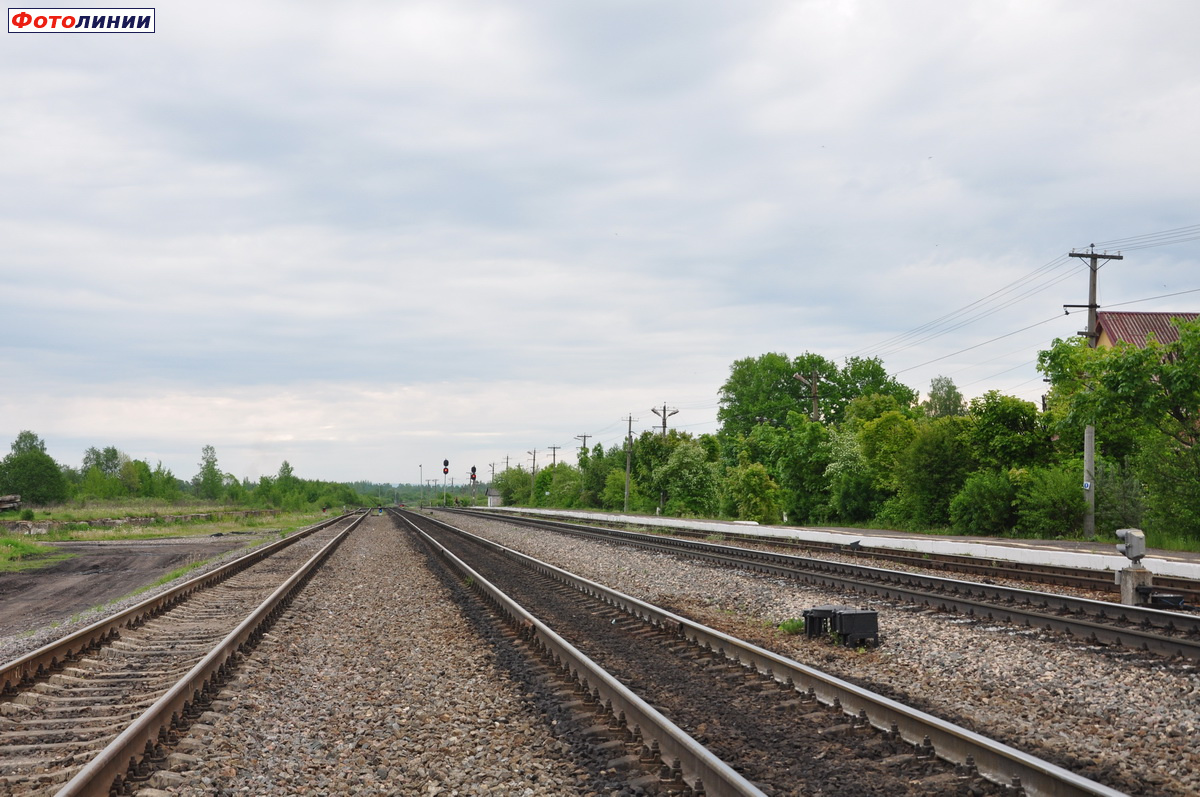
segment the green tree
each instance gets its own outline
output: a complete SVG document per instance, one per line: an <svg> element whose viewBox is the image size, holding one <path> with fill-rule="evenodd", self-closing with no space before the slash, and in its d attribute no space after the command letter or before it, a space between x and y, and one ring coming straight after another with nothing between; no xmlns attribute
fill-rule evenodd
<svg viewBox="0 0 1200 797"><path fill-rule="evenodd" d="M662 485L668 497L665 508L666 515L677 516L714 517L718 509L717 463L709 460L704 447L698 442L687 440L676 445L661 470Z"/></svg>
<svg viewBox="0 0 1200 797"><path fill-rule="evenodd" d="M1098 446L1104 456L1131 463L1135 477L1144 487L1146 531L1181 538L1200 538L1200 377L1200 321L1177 323L1179 338L1163 345L1151 336L1144 349L1123 343L1111 349L1091 349L1079 340L1056 340L1052 348L1039 354L1039 368L1050 378L1063 425L1092 423L1096 425Z"/></svg>
<svg viewBox="0 0 1200 797"><path fill-rule="evenodd" d="M1049 435L1040 422L1037 407L1033 403L992 391L972 400L970 406L971 426L968 435L975 459L985 467L996 468L1019 468L1043 464L1048 461L1052 449Z"/></svg>
<svg viewBox="0 0 1200 797"><path fill-rule="evenodd" d="M1079 535L1083 529L1083 521L1087 506L1080 487L1079 474L1082 469L1081 464L1073 466L1060 465L1034 468L1020 475L1015 503L1017 514L1016 531L1024 536L1049 539Z"/></svg>
<svg viewBox="0 0 1200 797"><path fill-rule="evenodd" d="M60 503L68 498L68 483L60 467L45 451L45 443L32 432L22 431L11 446L12 450L0 463L0 494L19 494L24 503L38 505Z"/></svg>
<svg viewBox="0 0 1200 797"><path fill-rule="evenodd" d="M962 488L953 498L950 505L950 517L953 530L958 534L969 535L1002 536L1010 533L1016 523L1015 501L1017 493L1015 484L1007 472L999 470L976 471L968 477Z"/></svg>
<svg viewBox="0 0 1200 797"><path fill-rule="evenodd" d="M920 405L929 417L936 418L966 415L966 401L950 377L940 375L933 378L931 382L928 399Z"/></svg>
<svg viewBox="0 0 1200 797"><path fill-rule="evenodd" d="M968 476L977 466L966 438L969 421L966 417L950 415L926 421L917 425L911 443L899 458L897 475L898 489L895 514L902 526L916 529L947 527L950 523L950 501L962 488Z"/></svg>
<svg viewBox="0 0 1200 797"><path fill-rule="evenodd" d="M493 481L493 486L500 494L503 505L508 506L522 506L531 505L530 500L532 485L531 474L519 467L509 467L497 474ZM436 500L440 501L440 491Z"/></svg>
<svg viewBox="0 0 1200 797"><path fill-rule="evenodd" d="M830 394L826 387L839 373L836 365L820 356L808 352L792 360L782 353L769 353L736 361L731 365L729 377L720 389L718 417L723 433L733 438L748 435L755 426L762 424L783 425L789 412L800 410L807 413L811 405L811 388L795 377L797 373L811 381L814 373L818 376L819 405L823 415L829 412L838 393Z"/></svg>
<svg viewBox="0 0 1200 797"><path fill-rule="evenodd" d="M826 417L828 423L841 424L851 402L860 397L878 395L892 397L901 411L909 410L915 403L918 396L917 392L902 384L888 374L879 358L866 358L850 357L831 380L831 384L824 389L829 397L829 410Z"/></svg>
<svg viewBox="0 0 1200 797"><path fill-rule="evenodd" d="M22 429L12 443L10 453L15 454L22 454L31 451L38 451L42 453L46 453L46 448L45 443L38 435L31 431Z"/></svg>
<svg viewBox="0 0 1200 797"><path fill-rule="evenodd" d="M778 524L782 518L782 512L779 487L770 477L765 467L761 464L743 460L738 466L729 470L725 479L722 500L722 508L724 512L738 519L754 521L761 524Z"/></svg>
<svg viewBox="0 0 1200 797"><path fill-rule="evenodd" d="M193 478L192 482L195 494L200 498L210 500L217 500L222 496L224 484L223 475L218 466L215 450L212 445L205 445L202 449L202 458L199 464L200 470Z"/></svg>

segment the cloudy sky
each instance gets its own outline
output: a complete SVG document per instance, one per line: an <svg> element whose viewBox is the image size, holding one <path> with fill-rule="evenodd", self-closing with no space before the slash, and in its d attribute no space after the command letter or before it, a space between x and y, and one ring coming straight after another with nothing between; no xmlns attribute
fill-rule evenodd
<svg viewBox="0 0 1200 797"><path fill-rule="evenodd" d="M635 432L657 424L651 406L679 408L670 423L695 433L714 432L718 391L735 359L771 352L878 357L903 382L925 392L932 376L950 375L968 397L994 389L1036 401L1045 388L1033 367L1038 349L1084 328L1083 314L1064 316L1062 305L1087 302L1087 267L1065 253L1092 243L1126 254L1100 270L1100 304L1132 310L1200 310L1200 235L1200 46L1200 5L1192 0L991 1L593 2L447 0L337 3L159 2L154 34L5 35L0 50L0 451L24 428L42 435L56 460L78 466L86 446L112 446L190 479L206 443L215 446L222 469L244 478L275 472L285 458L305 478L415 482L435 475L445 457L460 484L470 467L546 461L548 447L618 443L631 414Z"/></svg>

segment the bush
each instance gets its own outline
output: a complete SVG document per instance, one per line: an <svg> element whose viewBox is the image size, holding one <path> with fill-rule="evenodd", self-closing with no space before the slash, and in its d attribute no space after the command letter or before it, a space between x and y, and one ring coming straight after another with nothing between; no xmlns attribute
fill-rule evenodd
<svg viewBox="0 0 1200 797"><path fill-rule="evenodd" d="M1010 532L1017 520L1014 504L1016 497L1016 487L1009 473L1001 471L980 471L969 476L961 489L953 498L950 505L950 516L952 527L956 533L969 535L1002 536Z"/></svg>
<svg viewBox="0 0 1200 797"><path fill-rule="evenodd" d="M1076 464L1045 467L1032 469L1021 481L1016 500L1018 520L1016 526L1018 532L1024 536L1047 538L1080 535L1088 505L1082 491L1082 467Z"/></svg>
<svg viewBox="0 0 1200 797"><path fill-rule="evenodd" d="M31 509L27 508L21 510L19 516L21 521L33 521L35 517L35 512Z"/></svg>

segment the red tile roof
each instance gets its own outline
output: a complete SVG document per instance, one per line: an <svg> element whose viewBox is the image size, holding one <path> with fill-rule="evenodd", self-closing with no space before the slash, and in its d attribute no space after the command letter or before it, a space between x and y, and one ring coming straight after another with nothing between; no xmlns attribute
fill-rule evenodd
<svg viewBox="0 0 1200 797"><path fill-rule="evenodd" d="M1190 321L1200 317L1200 313L1144 312L1122 312L1098 311L1097 318L1098 345L1111 346L1118 342L1125 342L1143 349L1146 345L1148 334L1153 333L1158 343L1163 344L1178 340L1178 328L1170 322L1174 319Z"/></svg>

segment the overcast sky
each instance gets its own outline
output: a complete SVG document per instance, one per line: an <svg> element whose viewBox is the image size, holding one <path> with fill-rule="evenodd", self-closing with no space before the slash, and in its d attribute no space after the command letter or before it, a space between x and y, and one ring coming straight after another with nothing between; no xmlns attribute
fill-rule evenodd
<svg viewBox="0 0 1200 797"><path fill-rule="evenodd" d="M635 433L658 424L651 406L679 408L669 423L697 434L714 431L718 392L734 360L766 353L878 356L898 379L923 392L942 373L971 397L993 389L1036 401L1045 388L1033 366L1039 348L1085 328L1084 315L1063 316L1063 305L1087 303L1087 267L1063 255L1075 248L1200 226L1200 4L1193 0L850 2L496 2L161 2L154 34L5 35L0 50L0 454L22 428L37 432L58 461L78 467L87 446L112 446L191 479L205 444L214 445L221 468L241 478L276 472L285 458L302 478L410 482L438 476L443 457L460 484L470 467L547 461L550 445L573 462L577 438L617 445L632 414ZM1199 240L1130 250L1100 270L1100 303L1106 307L1200 288ZM967 306L967 326L899 348L884 342ZM1199 292L1123 306L1129 310L1200 310Z"/></svg>

